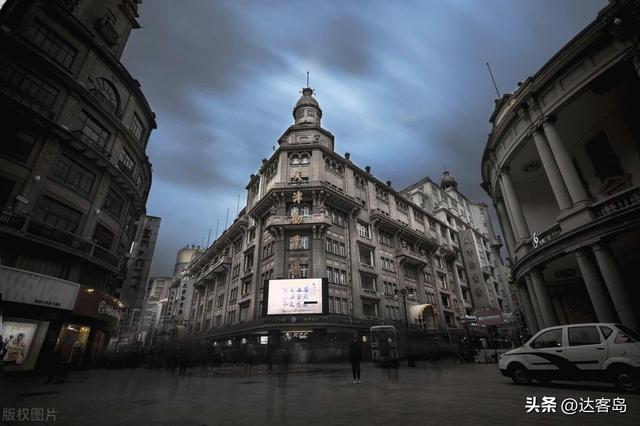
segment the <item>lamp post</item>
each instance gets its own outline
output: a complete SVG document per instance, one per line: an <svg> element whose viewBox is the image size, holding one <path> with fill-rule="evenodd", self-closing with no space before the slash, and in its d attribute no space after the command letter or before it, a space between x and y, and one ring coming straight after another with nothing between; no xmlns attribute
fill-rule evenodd
<svg viewBox="0 0 640 426"><path fill-rule="evenodd" d="M398 300L398 294L402 299L405 321L405 342L407 342L407 357L408 367L415 367L415 362L413 359L412 349L410 348L408 343L410 339L409 340L408 329L409 329L408 316L406 302L406 297L413 297L413 290L408 291L406 288L403 288L396 292L395 299Z"/></svg>

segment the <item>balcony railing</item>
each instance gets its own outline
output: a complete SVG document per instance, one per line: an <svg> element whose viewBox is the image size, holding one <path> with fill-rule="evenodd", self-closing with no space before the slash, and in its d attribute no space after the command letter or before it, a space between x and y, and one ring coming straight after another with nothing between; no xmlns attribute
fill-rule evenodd
<svg viewBox="0 0 640 426"><path fill-rule="evenodd" d="M117 270L120 264L120 258L107 250L84 238L78 235L68 231L50 226L41 222L34 220L29 216L21 214L17 214L8 210L0 210L0 226L7 226L26 234L30 235L61 245L75 253L94 258L108 265Z"/></svg>
<svg viewBox="0 0 640 426"><path fill-rule="evenodd" d="M111 154L107 151L106 146L106 142L103 146L96 141L92 139L85 134L79 129L70 132L87 145L100 154L105 157L110 158Z"/></svg>
<svg viewBox="0 0 640 426"><path fill-rule="evenodd" d="M592 209L596 217L599 218L611 214L636 206L640 206L640 187L635 187L612 196L592 206Z"/></svg>
<svg viewBox="0 0 640 426"><path fill-rule="evenodd" d="M273 226L299 225L316 224L322 224L331 225L332 223L330 218L325 214L313 214L306 216L302 216L300 223L294 224L292 218L288 216L272 216L268 218L266 223L266 227Z"/></svg>
<svg viewBox="0 0 640 426"><path fill-rule="evenodd" d="M561 228L559 224L554 224L549 228L538 235L538 240L537 242L538 246L542 245L550 241L558 236L561 232Z"/></svg>
<svg viewBox="0 0 640 426"><path fill-rule="evenodd" d="M408 249L409 248L396 248L396 257L403 257L408 260L412 260L419 263L426 264L428 263L428 258L424 255Z"/></svg>

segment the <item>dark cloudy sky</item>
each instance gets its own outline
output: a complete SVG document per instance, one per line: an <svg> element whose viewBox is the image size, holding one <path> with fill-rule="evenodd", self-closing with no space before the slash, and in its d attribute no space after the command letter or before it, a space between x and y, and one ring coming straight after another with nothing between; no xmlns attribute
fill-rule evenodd
<svg viewBox="0 0 640 426"><path fill-rule="evenodd" d="M459 181L459 188L472 199L488 201L480 185L480 159L490 128L488 121L496 95L484 62L490 61L501 93L514 91L518 82L535 73L554 53L597 16L607 0L452 0L392 1L146 0L141 4L141 28L132 33L122 61L139 81L159 121L147 149L153 165L154 179L147 212L163 218L151 274L156 275L172 273L176 250L185 244L200 244L220 217L220 233L224 226L226 211L230 208L230 223L236 212L237 193L243 207L248 176L256 171L262 158L270 156L277 139L293 121L291 113L309 70L311 85L323 110L323 127L335 134L338 153L351 152L353 161L362 167L369 165L380 180L391 180L397 190L427 175L437 180L446 166Z"/></svg>

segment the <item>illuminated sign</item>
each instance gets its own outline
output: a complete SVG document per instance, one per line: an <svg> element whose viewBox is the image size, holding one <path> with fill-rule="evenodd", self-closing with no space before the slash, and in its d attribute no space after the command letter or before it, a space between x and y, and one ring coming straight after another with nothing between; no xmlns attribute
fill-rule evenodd
<svg viewBox="0 0 640 426"><path fill-rule="evenodd" d="M267 300L267 315L287 315L310 314L320 314L325 313L327 290L327 280L320 278L306 278L304 279L285 279L269 280L266 286Z"/></svg>

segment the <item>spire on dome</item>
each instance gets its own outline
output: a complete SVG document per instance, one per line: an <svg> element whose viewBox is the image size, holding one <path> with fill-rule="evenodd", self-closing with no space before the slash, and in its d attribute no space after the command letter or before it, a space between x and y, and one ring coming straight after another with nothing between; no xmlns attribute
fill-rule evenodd
<svg viewBox="0 0 640 426"><path fill-rule="evenodd" d="M322 111L317 101L313 96L314 92L312 88L308 87L303 88L301 97L297 102L293 110L293 115L296 125L303 124L319 126L322 115ZM307 85L308 83L308 75L307 77Z"/></svg>
<svg viewBox="0 0 640 426"><path fill-rule="evenodd" d="M444 172L443 170L443 176L441 180L441 188L445 190L451 188L455 190L457 190L457 182L453 176L451 176L449 171L445 170Z"/></svg>

